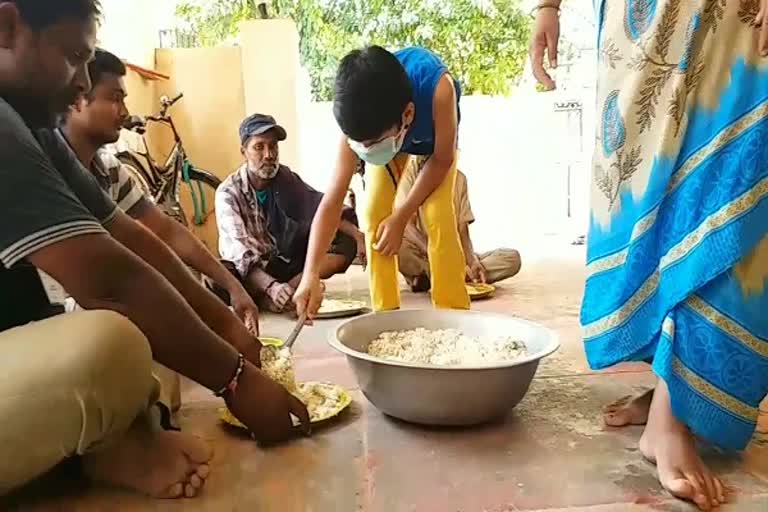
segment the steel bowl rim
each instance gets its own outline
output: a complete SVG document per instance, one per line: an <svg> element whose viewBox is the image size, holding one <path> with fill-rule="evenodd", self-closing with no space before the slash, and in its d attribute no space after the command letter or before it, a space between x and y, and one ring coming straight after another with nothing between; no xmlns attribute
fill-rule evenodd
<svg viewBox="0 0 768 512"><path fill-rule="evenodd" d="M467 311L455 310L455 314L494 316L503 318L507 320L511 319L547 332L549 346L540 351L512 361L474 365L445 366L441 365L411 363L384 359L349 348L339 340L339 333L348 323L358 321L373 315L390 315L405 312L424 311L420 309L402 309L387 312L371 313L347 320L341 324L334 330L329 332L327 341L331 347L349 357L374 363L397 367L441 371L462 371L504 369L536 362L553 354L560 348L561 344L558 335L553 330L531 321L515 316L501 313L466 310Z"/></svg>

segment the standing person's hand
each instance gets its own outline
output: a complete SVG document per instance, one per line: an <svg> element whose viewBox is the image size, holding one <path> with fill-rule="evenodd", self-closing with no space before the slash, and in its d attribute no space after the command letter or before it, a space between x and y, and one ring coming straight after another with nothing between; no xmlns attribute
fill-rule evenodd
<svg viewBox="0 0 768 512"><path fill-rule="evenodd" d="M283 312L292 299L295 292L295 289L287 283L275 282L267 288L266 293L279 312Z"/></svg>
<svg viewBox="0 0 768 512"><path fill-rule="evenodd" d="M557 57L560 32L559 9L553 6L542 6L537 9L534 26L531 38L530 53L533 73L538 82L548 90L553 90L557 87L554 81L544 68L545 54L549 62L549 66L553 69L557 67Z"/></svg>
<svg viewBox="0 0 768 512"><path fill-rule="evenodd" d="M486 274L486 270L479 258L475 255L472 259L471 263L468 267L467 276L472 283L479 284L485 284L487 281Z"/></svg>
<svg viewBox="0 0 768 512"><path fill-rule="evenodd" d="M394 256L398 254L401 246L404 233L407 223L407 219L403 219L399 213L394 213L381 222L377 230L374 249L385 256Z"/></svg>
<svg viewBox="0 0 768 512"><path fill-rule="evenodd" d="M768 0L760 0L760 8L755 19L755 25L760 28L758 38L758 53L762 56L768 56Z"/></svg>
<svg viewBox="0 0 768 512"><path fill-rule="evenodd" d="M305 272L294 296L294 302L296 306L296 312L299 317L306 312L309 322L314 319L322 303L324 295L325 288L318 276L313 276Z"/></svg>
<svg viewBox="0 0 768 512"><path fill-rule="evenodd" d="M302 430L307 436L311 432L309 415L305 405L279 384L273 381L252 365L246 364L238 382L237 388L232 392L227 393L225 400L229 409L251 432L256 440L261 443L270 444L289 439L295 433L291 414L300 420Z"/></svg>

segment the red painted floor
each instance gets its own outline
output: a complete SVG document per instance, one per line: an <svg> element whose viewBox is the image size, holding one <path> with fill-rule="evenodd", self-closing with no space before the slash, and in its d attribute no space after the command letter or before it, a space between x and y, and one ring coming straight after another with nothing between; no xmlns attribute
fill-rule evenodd
<svg viewBox="0 0 768 512"><path fill-rule="evenodd" d="M469 430L436 430L412 426L386 418L364 399L344 359L325 344L326 335L338 322L326 322L305 331L296 347L298 379L333 381L351 388L356 403L336 425L282 447L266 450L221 428L215 415L219 403L196 385L187 385L181 419L183 427L212 441L216 450L212 476L203 495L194 500L160 502L110 489L62 489L62 483L29 491L16 503L0 510L49 511L126 511L391 512L489 512L538 511L625 512L694 510L669 498L654 478L654 468L643 461L636 449L640 428L613 430L602 427L599 411L605 403L653 384L653 377L644 366L628 366L605 374L588 370L579 339L578 312L583 275L580 259L529 264L518 277L503 285L495 299L476 304L476 308L510 313L542 323L558 331L563 345L558 354L544 361L527 397L503 422ZM734 503L722 509L743 512L768 511L768 403L760 432L748 450L739 458L707 453L707 459L735 490ZM332 282L331 291L365 296L365 279L357 272ZM290 320L271 316L263 321L263 334L281 336L290 332ZM427 298L404 294L406 307L428 307Z"/></svg>

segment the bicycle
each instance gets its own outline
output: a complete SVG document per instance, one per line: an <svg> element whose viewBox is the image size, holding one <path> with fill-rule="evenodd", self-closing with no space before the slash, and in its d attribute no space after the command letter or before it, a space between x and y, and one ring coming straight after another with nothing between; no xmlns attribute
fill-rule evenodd
<svg viewBox="0 0 768 512"><path fill-rule="evenodd" d="M189 186L194 210L193 223L199 226L205 223L213 210L208 211L206 195L203 185L210 187L215 191L221 183L220 179L213 174L192 165L188 158L181 139L169 111L172 106L185 96L181 93L173 99L163 95L160 100L161 108L159 114L145 117L129 116L123 127L140 135L144 151L120 151L115 155L127 169L146 195L166 213L189 228L188 218L181 204L179 196L181 181ZM169 127L173 133L174 145L164 165L160 166L150 153L145 136L148 123L156 123Z"/></svg>

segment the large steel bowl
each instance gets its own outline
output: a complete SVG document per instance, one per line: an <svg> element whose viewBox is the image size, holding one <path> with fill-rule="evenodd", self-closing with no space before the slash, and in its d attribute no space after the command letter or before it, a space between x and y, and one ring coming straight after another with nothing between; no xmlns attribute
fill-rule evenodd
<svg viewBox="0 0 768 512"><path fill-rule="evenodd" d="M399 310L359 317L341 324L329 341L333 347L346 355L364 394L382 413L410 422L429 425L460 426L479 424L505 416L525 395L536 372L540 359L553 353L559 348L558 337L553 331L528 321L500 314L471 311L439 310ZM417 329L455 329L469 336L485 337L512 336L524 341L529 355L513 361L475 366L458 366L450 367L389 361L367 354L368 344L383 332Z"/></svg>

